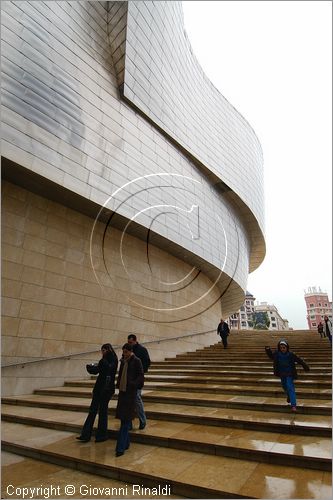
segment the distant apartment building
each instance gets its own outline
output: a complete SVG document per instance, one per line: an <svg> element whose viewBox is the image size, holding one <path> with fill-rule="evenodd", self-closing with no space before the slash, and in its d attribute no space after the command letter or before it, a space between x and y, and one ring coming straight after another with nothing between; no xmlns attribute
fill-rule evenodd
<svg viewBox="0 0 333 500"><path fill-rule="evenodd" d="M239 310L239 311L233 314L228 318L228 322L231 329L245 330L249 330L253 329L253 313L255 312L255 308L254 303L256 299L250 292L246 291L246 294L244 303Z"/></svg>
<svg viewBox="0 0 333 500"><path fill-rule="evenodd" d="M270 305L266 302L262 302L258 304L254 304L256 299L248 290L246 293L245 300L239 311L235 313L228 318L228 322L231 329L246 330L250 330L254 329L255 321L255 313L267 313L267 317L269 321L268 330L275 331L286 330L290 329L288 320L281 317L280 313L275 305Z"/></svg>
<svg viewBox="0 0 333 500"><path fill-rule="evenodd" d="M332 303L329 299L327 293L322 291L320 287L309 287L307 291L304 291L304 296L306 304L307 312L307 320L309 329L314 331L317 327L320 321L324 322L323 321L325 314L332 320Z"/></svg>
<svg viewBox="0 0 333 500"><path fill-rule="evenodd" d="M271 305L266 302L262 302L259 304L255 305L255 312L266 312L268 316L270 323L267 330L279 330L277 331L286 330L290 330L289 323L287 319L283 319L275 305Z"/></svg>

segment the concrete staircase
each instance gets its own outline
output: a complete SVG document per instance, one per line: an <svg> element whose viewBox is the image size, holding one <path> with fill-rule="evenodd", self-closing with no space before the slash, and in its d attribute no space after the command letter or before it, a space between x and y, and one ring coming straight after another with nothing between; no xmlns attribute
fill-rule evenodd
<svg viewBox="0 0 333 500"><path fill-rule="evenodd" d="M296 331L284 333L294 351L310 365L311 371L306 373L299 366L296 385L298 413L292 414L287 404L278 379L272 375L272 363L263 351L266 344L274 348L281 335L261 332L231 333L228 349L224 350L220 343L195 352L179 355L175 358L153 363L145 381L144 400L148 423L146 429L139 431L136 424L131 434L131 448L121 457L114 457L115 440L119 422L115 419L116 395L111 402L109 422L110 439L103 443L79 443L75 439L84 421L90 402L93 379L87 379L67 383L61 388L40 389L31 395L2 398L2 442L6 460L3 469L3 499L8 484L28 467L42 471L42 466L57 467L57 471L48 476L66 477L66 471L71 470L71 483L79 493L80 484L101 485L125 490L118 498L133 498L137 496L149 498L306 498L325 499L331 497L331 349L327 339L320 339L317 333ZM158 490L147 490L139 494L131 489L133 484ZM110 498L107 493L99 492L98 498ZM21 463L14 459L19 455L26 457ZM40 471L39 482L47 480Z"/></svg>

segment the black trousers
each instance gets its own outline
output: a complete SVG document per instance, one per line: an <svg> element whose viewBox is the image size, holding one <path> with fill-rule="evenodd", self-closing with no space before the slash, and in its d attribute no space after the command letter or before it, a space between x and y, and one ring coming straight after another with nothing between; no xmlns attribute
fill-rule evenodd
<svg viewBox="0 0 333 500"><path fill-rule="evenodd" d="M98 426L95 438L99 438L98 439L107 437L108 410L108 404L114 392L107 391L99 392L95 391L93 395L88 415L82 429L81 433L81 437L85 439L89 439L91 438L94 422L98 412Z"/></svg>
<svg viewBox="0 0 333 500"><path fill-rule="evenodd" d="M222 334L221 337L224 348L227 348L227 344L228 344L227 340L228 334Z"/></svg>

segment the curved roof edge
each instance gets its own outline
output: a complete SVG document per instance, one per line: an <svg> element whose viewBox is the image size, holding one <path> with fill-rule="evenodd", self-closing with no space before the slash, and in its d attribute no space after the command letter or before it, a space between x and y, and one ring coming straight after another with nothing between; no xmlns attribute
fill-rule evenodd
<svg viewBox="0 0 333 500"><path fill-rule="evenodd" d="M248 235L251 246L249 272L254 271L264 259L266 250L264 232L263 185L263 162L262 149L257 136L249 123L221 93L207 77L194 54L184 27L181 2L130 2L110 2L108 21L110 46L117 74L119 88L122 96L132 108L141 114L201 169L214 185L221 181L228 189L228 199L240 216Z"/></svg>

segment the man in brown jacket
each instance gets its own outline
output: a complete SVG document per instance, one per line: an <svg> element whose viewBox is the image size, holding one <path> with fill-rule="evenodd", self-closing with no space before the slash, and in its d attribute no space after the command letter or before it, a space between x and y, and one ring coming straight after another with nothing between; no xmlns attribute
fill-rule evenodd
<svg viewBox="0 0 333 500"><path fill-rule="evenodd" d="M130 444L129 435L129 431L132 421L136 415L136 398L137 390L142 388L144 384L144 373L142 364L140 359L135 356L133 352L133 348L131 344L126 343L122 348L123 355L120 366L117 383L117 388L119 389L118 400L116 411L116 418L121 419L121 424L117 439L116 452L117 457L121 456L128 449Z"/></svg>

